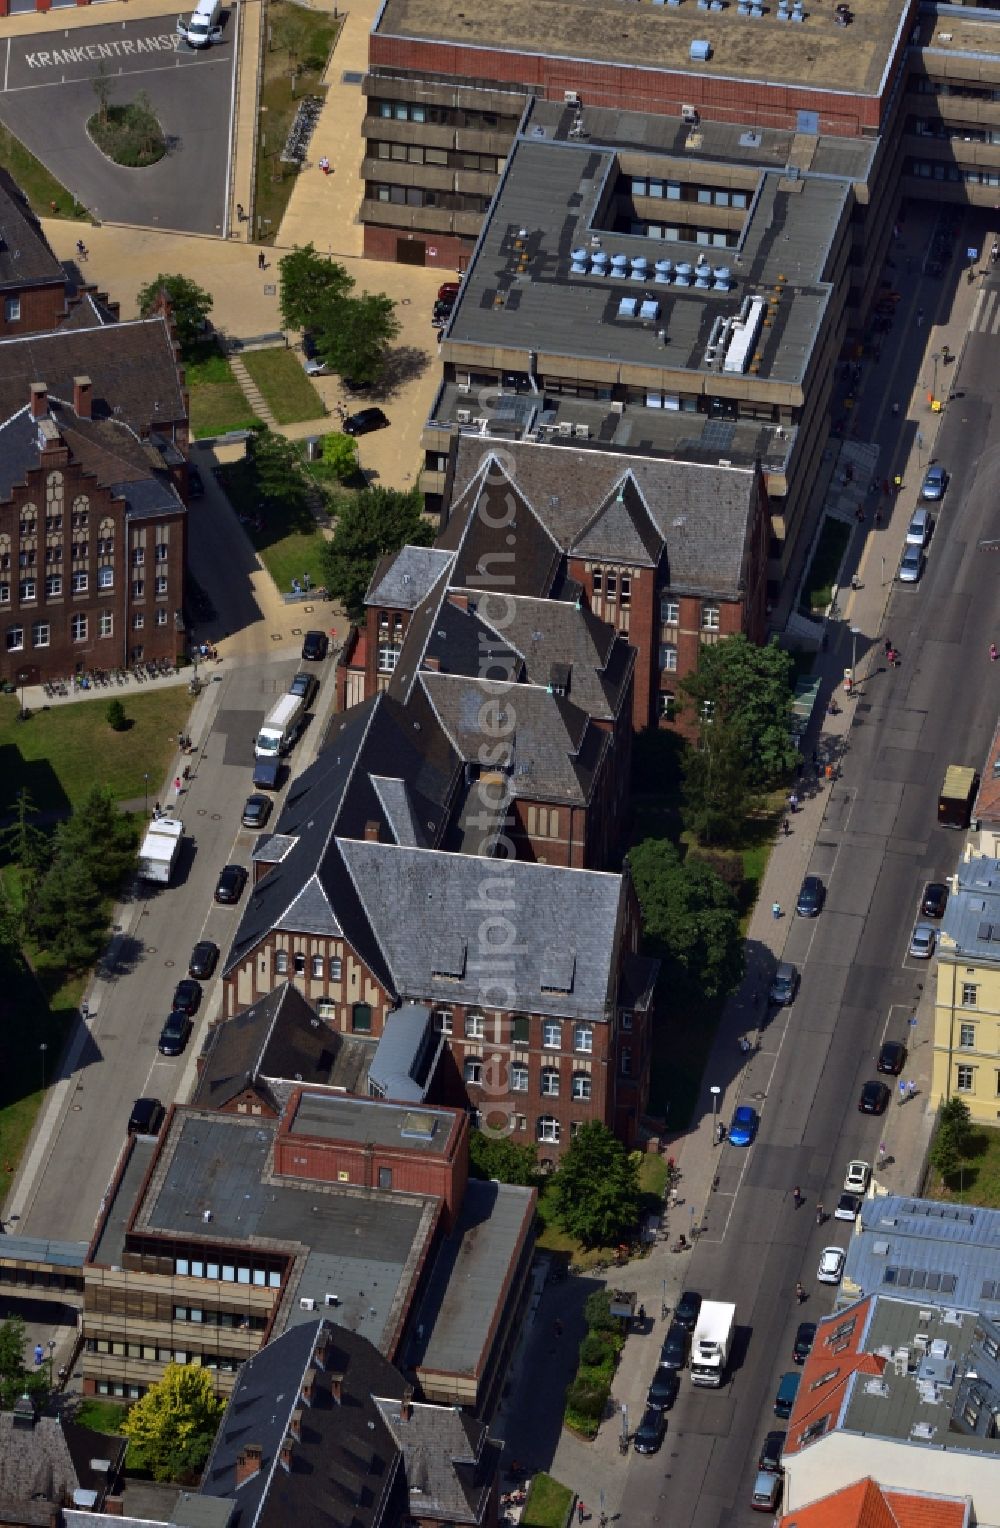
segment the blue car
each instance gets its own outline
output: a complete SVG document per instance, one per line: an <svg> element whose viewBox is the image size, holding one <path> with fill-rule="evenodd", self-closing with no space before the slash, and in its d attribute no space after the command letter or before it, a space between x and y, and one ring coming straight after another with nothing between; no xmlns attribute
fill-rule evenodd
<svg viewBox="0 0 1000 1528"><path fill-rule="evenodd" d="M758 1116L756 1110L749 1106L739 1106L735 1111L729 1131L728 1138L731 1144L742 1147L749 1146L753 1141L758 1125Z"/></svg>

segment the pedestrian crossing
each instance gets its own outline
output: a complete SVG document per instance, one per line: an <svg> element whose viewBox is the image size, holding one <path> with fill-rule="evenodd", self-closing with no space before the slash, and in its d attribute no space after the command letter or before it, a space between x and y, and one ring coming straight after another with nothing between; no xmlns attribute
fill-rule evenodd
<svg viewBox="0 0 1000 1528"><path fill-rule="evenodd" d="M982 290L978 295L973 312L971 330L984 335L1000 335L1000 290L996 289Z"/></svg>

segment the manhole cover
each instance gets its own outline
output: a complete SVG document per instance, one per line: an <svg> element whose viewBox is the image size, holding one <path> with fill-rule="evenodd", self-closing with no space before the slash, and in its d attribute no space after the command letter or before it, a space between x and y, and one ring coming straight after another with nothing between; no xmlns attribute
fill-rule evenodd
<svg viewBox="0 0 1000 1528"><path fill-rule="evenodd" d="M164 965L165 963L165 968L170 969L174 967L176 963L173 959L166 959Z"/></svg>
<svg viewBox="0 0 1000 1528"><path fill-rule="evenodd" d="M146 955L155 955L157 952L157 947L147 946L146 951Z"/></svg>
<svg viewBox="0 0 1000 1528"><path fill-rule="evenodd" d="M199 817L208 815L207 809L198 809L197 814Z"/></svg>

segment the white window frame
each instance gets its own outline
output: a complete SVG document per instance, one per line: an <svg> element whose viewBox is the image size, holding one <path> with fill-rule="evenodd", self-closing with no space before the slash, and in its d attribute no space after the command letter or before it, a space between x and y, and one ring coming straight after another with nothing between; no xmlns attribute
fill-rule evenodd
<svg viewBox="0 0 1000 1528"><path fill-rule="evenodd" d="M464 1025L464 1032L467 1039L481 1040L485 1039L485 1016L480 1013L466 1014Z"/></svg>
<svg viewBox="0 0 1000 1528"><path fill-rule="evenodd" d="M542 1116L538 1118L536 1133L538 1141L550 1144L559 1144L561 1136L561 1127L558 1118L551 1116Z"/></svg>
<svg viewBox="0 0 1000 1528"><path fill-rule="evenodd" d="M979 984L972 982L963 982L961 1002L963 1007L978 1007L978 996Z"/></svg>
<svg viewBox="0 0 1000 1528"><path fill-rule="evenodd" d="M956 1068L956 1092L973 1092L975 1088L975 1067L968 1064L958 1064Z"/></svg>
<svg viewBox="0 0 1000 1528"><path fill-rule="evenodd" d="M529 1088L529 1068L525 1062L513 1062L510 1067L510 1088L512 1092L526 1093Z"/></svg>
<svg viewBox="0 0 1000 1528"><path fill-rule="evenodd" d="M46 648L50 646L51 638L51 627L49 622L35 622L32 627L32 648Z"/></svg>
<svg viewBox="0 0 1000 1528"><path fill-rule="evenodd" d="M108 565L99 567L97 571L97 586L99 590L109 590L114 588L114 570L113 566Z"/></svg>
<svg viewBox="0 0 1000 1528"><path fill-rule="evenodd" d="M582 1072L575 1072L572 1078L571 1096L574 1101L590 1101L592 1094L592 1078L590 1073Z"/></svg>
<svg viewBox="0 0 1000 1528"><path fill-rule="evenodd" d="M464 1062L463 1069L464 1081L468 1084L481 1085L482 1079L483 1062L481 1057L467 1057Z"/></svg>
<svg viewBox="0 0 1000 1528"><path fill-rule="evenodd" d="M959 1046L964 1049L975 1048L976 1044L976 1026L972 1023L960 1023Z"/></svg>
<svg viewBox="0 0 1000 1528"><path fill-rule="evenodd" d="M558 1097L560 1092L560 1075L557 1068L542 1068L540 1076L540 1096L553 1098Z"/></svg>
<svg viewBox="0 0 1000 1528"><path fill-rule="evenodd" d="M543 1022L542 1029L542 1044L544 1050L557 1050L561 1048L561 1022L548 1020Z"/></svg>
<svg viewBox="0 0 1000 1528"><path fill-rule="evenodd" d="M589 1055L593 1053L593 1027L589 1025L579 1024L574 1027L574 1050L579 1053Z"/></svg>
<svg viewBox="0 0 1000 1528"><path fill-rule="evenodd" d="M99 623L98 632L98 636L102 638L109 638L113 636L114 626L114 619L112 611L100 611L98 618Z"/></svg>
<svg viewBox="0 0 1000 1528"><path fill-rule="evenodd" d="M434 1013L434 1027L436 1032L450 1037L453 1033L453 1015L450 1010L442 1009L437 1009Z"/></svg>
<svg viewBox="0 0 1000 1528"><path fill-rule="evenodd" d="M701 615L701 627L703 631L718 632L721 628L721 606L714 603L703 604Z"/></svg>

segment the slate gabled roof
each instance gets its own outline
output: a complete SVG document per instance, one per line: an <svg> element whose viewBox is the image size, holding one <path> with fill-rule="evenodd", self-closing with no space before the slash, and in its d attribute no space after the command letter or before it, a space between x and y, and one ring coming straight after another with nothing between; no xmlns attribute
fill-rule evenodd
<svg viewBox="0 0 1000 1528"><path fill-rule="evenodd" d="M454 584L480 589L501 588L505 593L549 596L558 577L563 551L544 517L526 496L517 477L511 475L492 450L478 459L476 471L452 503L447 523L437 539L437 546L456 553L451 579Z"/></svg>
<svg viewBox="0 0 1000 1528"><path fill-rule="evenodd" d="M633 473L629 470L595 513L588 524L575 539L571 548L573 555L583 558L608 559L655 568L659 563L665 540L654 523Z"/></svg>
<svg viewBox="0 0 1000 1528"><path fill-rule="evenodd" d="M398 1400L376 1398L375 1403L395 1444L403 1454L413 1519L431 1516L450 1522L480 1522L485 1511L500 1452L489 1438L485 1426L457 1408L414 1403L407 1409Z"/></svg>
<svg viewBox="0 0 1000 1528"><path fill-rule="evenodd" d="M421 602L446 572L452 560L452 554L434 547L422 547L407 545L397 552L385 554L377 563L364 600L365 604L400 609L412 610Z"/></svg>
<svg viewBox="0 0 1000 1528"><path fill-rule="evenodd" d="M66 274L48 243L40 224L23 193L6 171L0 171L0 289L28 289L36 286L66 285Z"/></svg>

